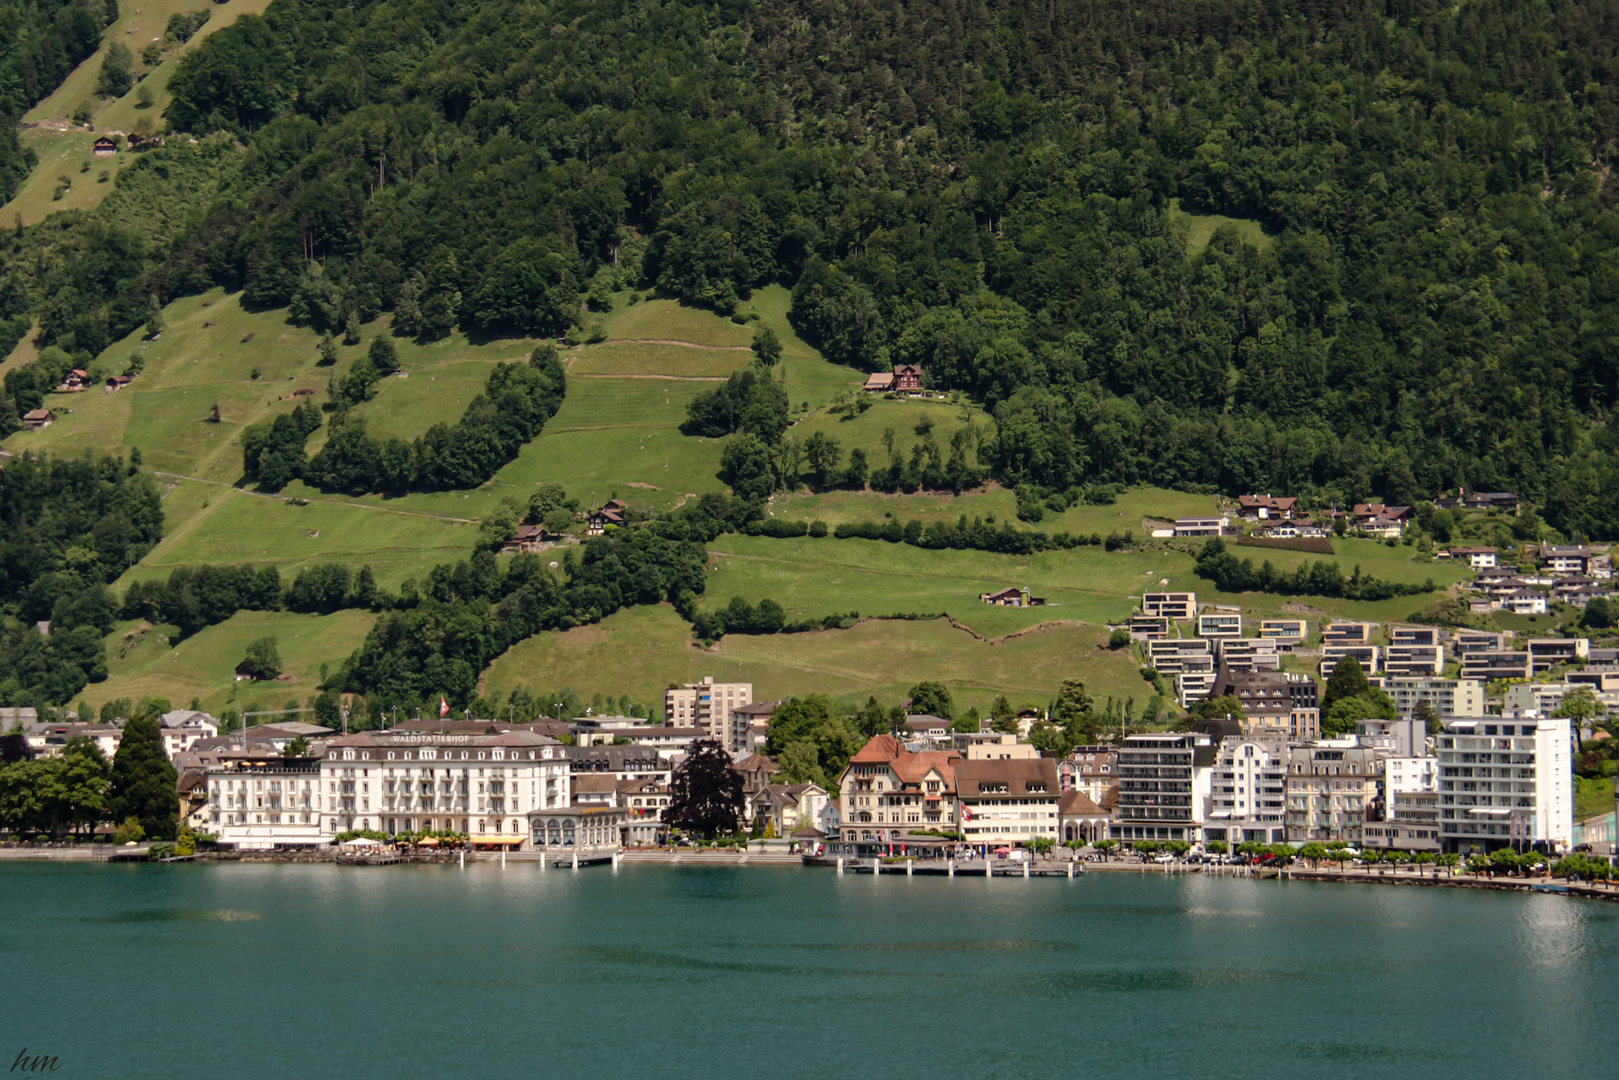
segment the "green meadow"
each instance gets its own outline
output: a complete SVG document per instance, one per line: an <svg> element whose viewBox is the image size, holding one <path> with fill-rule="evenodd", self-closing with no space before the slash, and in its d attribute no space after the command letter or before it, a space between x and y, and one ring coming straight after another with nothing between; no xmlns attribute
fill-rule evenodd
<svg viewBox="0 0 1619 1080"><path fill-rule="evenodd" d="M845 702L861 702L871 695L894 704L918 681L935 680L950 686L958 710L974 705L986 712L997 694L1005 694L1016 704L1028 699L1045 706L1065 678L1083 678L1093 694L1144 701L1153 694L1128 650L1108 651L1103 634L1091 628L1062 626L997 644L986 644L941 620L905 622L871 620L848 629L763 636L728 635L706 651L692 643L687 625L666 605L625 611L594 626L538 636L513 647L490 667L485 690L506 693L520 684L539 691L567 685L584 694L612 689L644 701L659 701L665 685L713 675L716 679L752 681L756 701L822 692Z"/></svg>
<svg viewBox="0 0 1619 1080"><path fill-rule="evenodd" d="M35 224L57 211L94 209L104 199L120 171L137 157L126 149L108 157L92 158L90 151L95 139L106 132L130 132L142 117L149 117L158 131L165 125L161 115L169 104L168 85L180 58L204 39L246 14L263 14L270 0L236 0L216 5L197 0L144 0L140 8L121 5L120 16L104 31L102 46L70 73L61 85L22 117L24 123L49 124L22 131L21 138L41 159L12 200L0 207L0 219L9 224L19 215L25 225ZM145 71L140 55L150 41L161 39L170 16L206 8L210 20L185 44L169 49L157 66ZM124 96L110 100L95 96L94 89L108 48L114 40L123 42L133 55L136 80ZM92 109L91 129L57 127L68 123L81 104L88 102ZM72 183L61 199L52 197L64 173ZM151 105L140 105L139 88L144 84L154 92ZM111 175L106 183L98 180L103 169Z"/></svg>
<svg viewBox="0 0 1619 1080"><path fill-rule="evenodd" d="M304 703L317 692L322 665L337 666L364 638L376 616L368 612L345 611L326 616L302 615L279 612L240 612L227 621L170 646L173 627L123 622L108 638L109 679L89 686L80 696L95 705L114 698L163 697L183 708L195 697L203 708L217 714L226 707L277 709L292 698ZM251 642L266 635L276 637L283 666L283 678L261 682L234 682L234 670Z"/></svg>

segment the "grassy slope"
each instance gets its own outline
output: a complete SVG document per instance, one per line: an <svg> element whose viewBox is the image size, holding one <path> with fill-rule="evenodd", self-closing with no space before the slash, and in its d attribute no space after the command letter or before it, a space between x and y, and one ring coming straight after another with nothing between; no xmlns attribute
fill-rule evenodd
<svg viewBox="0 0 1619 1080"><path fill-rule="evenodd" d="M25 225L35 224L56 211L91 208L99 204L113 184L96 180L102 170L108 170L114 178L135 156L123 151L109 159L91 160L90 147L101 132L131 130L144 114L161 130L162 114L169 104L168 84L180 57L211 35L246 14L262 14L271 0L235 0L216 6L201 0L145 0L138 11L131 5L121 5L121 17L104 34L102 48L75 69L57 90L25 114L24 122L67 123L80 103L90 100L95 110L91 131L76 129L63 131L42 127L24 132L24 142L38 153L41 160L12 201L0 209L0 219L9 223L20 214ZM184 45L167 53L159 65L147 72L144 82L157 92L151 107L140 108L136 93L138 81L124 97L109 102L94 96L93 92L108 44L121 39L135 57L137 77L141 71L140 54L148 42L161 37L170 15L207 7L212 12L208 23ZM60 201L51 199L60 174L68 174L73 186ZM86 161L92 165L87 173L79 170Z"/></svg>
<svg viewBox="0 0 1619 1080"><path fill-rule="evenodd" d="M509 497L522 502L539 482L556 480L585 502L614 495L650 509L665 509L690 494L716 490L720 442L678 434L686 401L747 361L755 324L744 327L664 300L619 306L604 317L609 343L564 350L570 394L544 433L494 479L475 491L351 499L291 488L312 501L301 508L228 486L239 479L241 429L291 408L291 389L324 389L332 372L344 373L382 326L367 327L361 344L342 348L334 369L317 365L317 335L216 292L170 304L163 339L143 344L136 335L110 348L95 364L99 374L121 370L129 353L144 349L146 370L127 391L53 396L61 420L44 432L15 434L8 449L122 452L140 445L147 465L165 473L166 538L125 580L164 576L178 565L273 561L288 575L315 559L371 565L389 588L471 550L472 520ZM1237 603L1257 616L1281 611L1284 597L1216 595L1192 575L1192 545L1163 545L1112 555L1093 548L1019 558L975 552L930 552L878 542L727 537L716 542L707 604L773 596L796 618L848 612L946 611L991 638L1051 620L1083 622L991 647L941 623L869 623L850 631L765 638L728 637L710 654L691 649L687 628L669 612L627 612L605 625L527 642L495 665L490 685L574 683L576 689L652 696L668 680L712 673L721 659L751 674L762 696L826 689L840 695L897 694L928 672L958 680L964 694L1048 695L1062 678L1076 675L1119 696L1146 694L1129 655L1095 652L1101 624L1127 615L1140 592L1164 580L1212 602ZM434 422L454 422L496 362L521 360L535 344L521 339L476 345L457 335L430 345L396 342L408 379L386 379L375 399L356 412L378 434L412 437ZM808 399L815 411L793 430L796 438L821 429L883 461L882 428L893 423L907 452L919 413L929 411L943 440L964 421L952 406L882 401L852 422L829 415L822 406L861 376L816 359L785 323L786 290L768 289L754 298L754 307L785 341L786 371L795 406ZM777 515L830 521L981 516L1014 521L1011 493L994 488L962 497L857 493L777 496ZM1082 506L1029 527L1085 533L1141 532L1147 520L1209 513L1212 498L1141 488L1106 506ZM1395 581L1454 580L1457 572L1409 561L1412 548L1339 540L1339 562ZM138 666L135 655L115 665L115 677L186 701L214 676L153 662ZM340 659L361 640L370 620L347 615L305 620L320 630L328 660ZM1378 604L1308 601L1322 615L1402 619L1427 601L1409 598ZM977 593L1009 584L1028 585L1052 603L1025 611L981 606ZM265 616L242 616L181 646L180 657L217 637L236 650L235 624ZM1240 553L1290 569L1302 556L1255 549ZM205 422L217 401L223 422ZM696 348L648 342L690 341Z"/></svg>
<svg viewBox="0 0 1619 1080"><path fill-rule="evenodd" d="M1262 250L1268 249L1275 239L1263 230L1259 222L1251 219L1232 218L1221 215L1194 215L1179 210L1179 199L1171 200L1171 212L1186 222L1188 227L1187 240L1188 253L1195 255L1205 249L1215 231L1223 225L1236 225L1239 236L1244 242Z"/></svg>
<svg viewBox="0 0 1619 1080"><path fill-rule="evenodd" d="M80 697L96 703L115 698L165 697L181 708L194 697L216 714L230 703L240 708L256 702L263 708L278 708L291 697L303 702L316 692L322 663L339 664L368 630L375 617L370 612L344 611L326 617L285 613L243 612L170 648L171 627L150 627L143 624L122 624L109 638L109 679L88 687ZM277 638L285 679L262 683L234 683L234 669L251 641L266 635Z"/></svg>
<svg viewBox="0 0 1619 1080"><path fill-rule="evenodd" d="M950 686L959 709L975 704L985 710L999 692L1017 702L1030 698L1044 704L1064 678L1082 676L1093 693L1144 700L1152 694L1127 652L1108 653L1095 630L1063 627L996 645L985 644L943 622L866 622L847 630L761 637L733 636L722 639L711 651L692 646L687 626L667 606L622 612L596 626L540 636L520 644L495 662L488 676L487 688L505 693L521 683L542 692L565 684L585 693L613 687L641 700L655 701L669 682L693 681L704 675L753 682L756 699L767 700L819 692L847 701L863 701L869 694L893 704L918 680L940 680Z"/></svg>

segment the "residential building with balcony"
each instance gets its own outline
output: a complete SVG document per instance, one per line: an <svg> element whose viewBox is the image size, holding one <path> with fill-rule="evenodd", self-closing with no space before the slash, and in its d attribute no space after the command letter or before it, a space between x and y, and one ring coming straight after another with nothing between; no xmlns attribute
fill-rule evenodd
<svg viewBox="0 0 1619 1080"><path fill-rule="evenodd" d="M1197 607L1196 592L1148 592L1142 596L1142 614L1150 616L1162 616L1177 622L1191 621L1195 616Z"/></svg>
<svg viewBox="0 0 1619 1080"><path fill-rule="evenodd" d="M1366 823L1363 829L1363 845L1368 848L1391 849L1409 852L1440 853L1442 846L1440 827L1439 793L1432 790L1403 790L1393 796L1389 816L1380 821Z"/></svg>
<svg viewBox="0 0 1619 1080"><path fill-rule="evenodd" d="M1280 654L1276 638L1224 638L1213 641L1220 662L1233 670L1258 671L1277 671L1280 666Z"/></svg>
<svg viewBox="0 0 1619 1080"><path fill-rule="evenodd" d="M1260 626L1260 637L1276 640L1279 648L1289 649L1303 643L1308 635L1308 620L1300 618L1262 619Z"/></svg>
<svg viewBox="0 0 1619 1080"><path fill-rule="evenodd" d="M1586 546L1572 546L1544 545L1541 550L1542 569L1555 575L1587 575L1591 567L1592 555L1591 549Z"/></svg>
<svg viewBox="0 0 1619 1080"><path fill-rule="evenodd" d="M1528 654L1531 677L1545 673L1560 665L1583 664L1589 657L1590 643L1588 638L1532 638L1525 642L1525 649Z"/></svg>
<svg viewBox="0 0 1619 1080"><path fill-rule="evenodd" d="M1118 752L1107 745L1082 745L1074 748L1067 757L1057 762L1060 789L1064 792L1075 791L1085 794L1093 803L1100 804L1107 791L1117 783Z"/></svg>
<svg viewBox="0 0 1619 1080"><path fill-rule="evenodd" d="M1242 618L1240 612L1213 611L1200 614L1197 619L1197 634L1199 638L1213 639L1224 638L1239 638L1243 636Z"/></svg>
<svg viewBox="0 0 1619 1080"><path fill-rule="evenodd" d="M1446 851L1464 853L1474 849L1486 853L1505 846L1536 847L1556 852L1570 843L1573 814L1572 761L1569 720L1515 712L1498 717L1448 719L1438 741L1441 840Z"/></svg>
<svg viewBox="0 0 1619 1080"><path fill-rule="evenodd" d="M1135 638L1145 640L1167 638L1170 632L1170 620L1167 616L1136 613L1131 615L1126 625L1127 631Z"/></svg>
<svg viewBox="0 0 1619 1080"><path fill-rule="evenodd" d="M1110 826L1111 838L1127 843L1138 840L1182 840L1190 843L1202 840L1203 816L1211 788L1219 740L1210 734L1200 732L1129 735L1119 746L1119 788Z"/></svg>
<svg viewBox="0 0 1619 1080"><path fill-rule="evenodd" d="M1365 622L1355 622L1340 621L1331 623L1323 632L1322 640L1323 646L1345 646L1370 644L1371 640L1372 624Z"/></svg>
<svg viewBox="0 0 1619 1080"><path fill-rule="evenodd" d="M1209 789L1204 834L1205 840L1224 840L1234 845L1242 842L1279 843L1286 841L1285 819L1288 753L1285 743L1277 741L1226 738L1220 742Z"/></svg>
<svg viewBox="0 0 1619 1080"><path fill-rule="evenodd" d="M1348 645L1323 645L1320 672L1323 679L1329 679L1338 662L1345 657L1354 657L1366 674L1370 675L1379 671L1382 651L1378 645Z"/></svg>
<svg viewBox="0 0 1619 1080"><path fill-rule="evenodd" d="M1497 680L1528 679L1530 674L1530 661L1528 652L1520 649L1488 652L1469 652L1462 655L1460 677L1464 680L1473 680L1482 684Z"/></svg>
<svg viewBox="0 0 1619 1080"><path fill-rule="evenodd" d="M1482 715L1484 705L1484 684L1476 679L1410 678L1380 678L1376 683L1392 700L1398 715L1403 719L1413 716L1419 702L1426 701L1439 717Z"/></svg>
<svg viewBox="0 0 1619 1080"><path fill-rule="evenodd" d="M1315 742L1293 748L1289 764L1287 791L1287 839L1291 841L1334 841L1359 842L1368 812L1374 808L1379 790L1379 752L1350 738Z"/></svg>
<svg viewBox="0 0 1619 1080"><path fill-rule="evenodd" d="M907 832L925 830L956 831L956 775L965 758L955 750L910 751L892 735L877 735L851 758L838 780L838 812L842 835L828 840L827 849L830 854L859 854L872 851L872 846L898 842Z"/></svg>
<svg viewBox="0 0 1619 1080"><path fill-rule="evenodd" d="M711 676L706 676L701 681L665 691L664 716L665 723L681 726L701 727L708 731L708 737L719 742L732 754L748 751L751 720L746 714L733 715L736 709L752 704L752 683L719 683Z"/></svg>

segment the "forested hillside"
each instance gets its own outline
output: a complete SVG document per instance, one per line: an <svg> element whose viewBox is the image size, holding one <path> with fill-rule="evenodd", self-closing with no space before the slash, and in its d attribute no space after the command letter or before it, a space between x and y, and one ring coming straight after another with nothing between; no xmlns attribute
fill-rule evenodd
<svg viewBox="0 0 1619 1080"><path fill-rule="evenodd" d="M792 286L794 325L830 359L864 368L919 361L936 385L979 396L997 421L982 454L1002 479L1036 492L1102 481L1411 501L1457 485L1521 490L1565 533L1619 536L1619 474L1608 417L1619 394L1619 229L1611 170L1619 112L1619 2L1203 2L1134 6L1112 0L823 2L280 0L208 39L174 74L168 124L178 132L231 131L246 147L189 192L191 210L156 235L134 207L58 219L5 242L3 296L26 297L45 343L90 355L145 321L151 304L220 284L323 329L391 310L396 333L558 334L574 324L591 285L657 289L723 311L764 282ZM1258 247L1232 227L1192 245L1184 212L1257 220L1270 240ZM198 149L174 139L119 185L185 170Z"/></svg>

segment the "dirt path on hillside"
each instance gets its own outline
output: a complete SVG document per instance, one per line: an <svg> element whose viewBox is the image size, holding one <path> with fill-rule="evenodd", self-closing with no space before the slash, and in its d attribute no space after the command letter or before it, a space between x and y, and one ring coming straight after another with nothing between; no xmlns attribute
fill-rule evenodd
<svg viewBox="0 0 1619 1080"><path fill-rule="evenodd" d="M710 382L726 382L728 378L717 376L712 377L657 374L582 373L570 372L571 377L586 379L631 379Z"/></svg>
<svg viewBox="0 0 1619 1080"><path fill-rule="evenodd" d="M720 346L670 339L612 339L596 343L592 348L598 348L604 346L638 344L668 346L719 351L752 351L751 346Z"/></svg>
<svg viewBox="0 0 1619 1080"><path fill-rule="evenodd" d="M341 500L314 498L305 498L305 502L349 507L464 524L478 524L477 519L468 519ZM232 484L176 473L154 470L153 475L187 480L226 488L253 497L284 501L288 498L283 495L249 491Z"/></svg>

